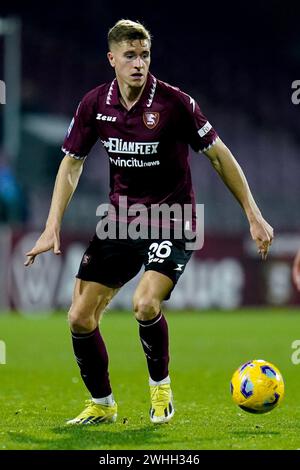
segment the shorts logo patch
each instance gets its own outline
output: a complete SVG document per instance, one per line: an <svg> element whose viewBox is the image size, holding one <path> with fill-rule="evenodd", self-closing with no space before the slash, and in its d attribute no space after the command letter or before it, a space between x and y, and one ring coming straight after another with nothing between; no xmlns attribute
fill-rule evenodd
<svg viewBox="0 0 300 470"><path fill-rule="evenodd" d="M143 121L147 128L152 129L156 127L159 121L160 117L160 116L159 112L144 112L143 115Z"/></svg>
<svg viewBox="0 0 300 470"><path fill-rule="evenodd" d="M86 265L87 264L90 262L91 258L91 256L86 254L83 256L82 264Z"/></svg>
<svg viewBox="0 0 300 470"><path fill-rule="evenodd" d="M184 265L185 264L177 264L177 268L173 269L176 271L182 271L182 269Z"/></svg>

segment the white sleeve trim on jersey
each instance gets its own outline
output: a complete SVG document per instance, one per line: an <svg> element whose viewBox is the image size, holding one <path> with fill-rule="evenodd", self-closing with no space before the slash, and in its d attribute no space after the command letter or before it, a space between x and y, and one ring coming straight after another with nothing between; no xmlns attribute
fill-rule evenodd
<svg viewBox="0 0 300 470"><path fill-rule="evenodd" d="M210 145L203 149L198 151L198 153L202 153L208 150L214 145L216 144L216 143L219 139L219 137L216 137L215 139Z"/></svg>
<svg viewBox="0 0 300 470"><path fill-rule="evenodd" d="M87 157L86 156L82 157L83 156L79 156L73 153L71 153L66 149L63 147L61 147L61 150L67 155L77 160L83 160Z"/></svg>

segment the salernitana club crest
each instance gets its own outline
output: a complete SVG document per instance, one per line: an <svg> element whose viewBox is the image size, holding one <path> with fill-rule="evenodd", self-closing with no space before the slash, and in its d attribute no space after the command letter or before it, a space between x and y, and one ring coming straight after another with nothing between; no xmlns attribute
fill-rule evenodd
<svg viewBox="0 0 300 470"><path fill-rule="evenodd" d="M156 127L159 121L160 117L160 116L159 112L144 112L143 115L143 121L147 128L152 129Z"/></svg>

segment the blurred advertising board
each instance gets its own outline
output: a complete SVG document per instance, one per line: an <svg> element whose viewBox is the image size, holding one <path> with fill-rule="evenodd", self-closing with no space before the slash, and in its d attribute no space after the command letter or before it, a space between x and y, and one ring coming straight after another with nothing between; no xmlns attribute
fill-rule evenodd
<svg viewBox="0 0 300 470"><path fill-rule="evenodd" d="M246 236L238 236L206 235L203 249L194 253L166 306L170 309L232 309L244 306L296 306L300 304L300 296L296 291L292 283L291 276L292 261L296 251L300 244L300 235L290 233L277 235L267 261L261 261L256 251L254 243ZM61 240L62 256L56 256L51 252L39 256L30 268L24 268L25 253L34 245L39 233L29 231L20 233L0 229L0 254L1 258L0 281L1 309L10 308L25 312L40 311L51 311L57 309L67 309L71 302L74 280L81 259L90 238L81 234L62 233ZM132 309L132 296L142 271L137 276L120 290L111 303L111 308L122 309Z"/></svg>

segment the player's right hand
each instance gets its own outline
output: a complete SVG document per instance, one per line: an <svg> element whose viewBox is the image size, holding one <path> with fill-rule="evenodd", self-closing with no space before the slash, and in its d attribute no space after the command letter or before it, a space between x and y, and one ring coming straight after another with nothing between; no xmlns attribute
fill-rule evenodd
<svg viewBox="0 0 300 470"><path fill-rule="evenodd" d="M264 218L261 216L254 220L250 224L250 231L252 238L255 242L257 246L258 252L261 256L263 261L267 259L268 251L272 243L274 237L274 233L273 229Z"/></svg>
<svg viewBox="0 0 300 470"><path fill-rule="evenodd" d="M300 291L300 248L294 260L293 267L292 276L293 274L293 280L298 291Z"/></svg>
<svg viewBox="0 0 300 470"><path fill-rule="evenodd" d="M57 255L61 255L60 246L60 242L59 229L47 227L46 228L39 238L34 246L30 251L26 253L27 259L24 264L25 266L29 266L33 264L36 256L44 252L51 250Z"/></svg>

